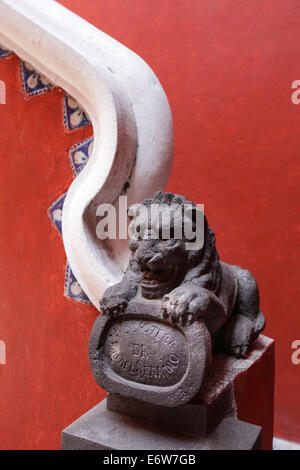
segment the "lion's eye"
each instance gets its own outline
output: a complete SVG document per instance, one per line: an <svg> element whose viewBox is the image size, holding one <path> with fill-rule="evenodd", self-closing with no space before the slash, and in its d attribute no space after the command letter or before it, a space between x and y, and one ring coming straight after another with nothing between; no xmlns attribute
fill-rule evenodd
<svg viewBox="0 0 300 470"><path fill-rule="evenodd" d="M172 248L176 246L178 242L178 240L176 239L170 239L166 241L166 246Z"/></svg>

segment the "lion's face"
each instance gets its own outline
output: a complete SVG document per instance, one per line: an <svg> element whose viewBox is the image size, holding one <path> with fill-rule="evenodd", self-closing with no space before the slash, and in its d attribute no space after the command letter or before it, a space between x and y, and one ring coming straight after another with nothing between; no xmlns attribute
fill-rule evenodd
<svg viewBox="0 0 300 470"><path fill-rule="evenodd" d="M221 278L221 271L219 263L219 257L215 247L214 233L209 227L205 217L197 220L197 206L182 196L169 193L157 192L152 199L145 199L142 204L130 206L128 214L132 220L129 226L129 247L131 251L134 270L139 272L142 295L150 299L160 298L177 287L183 282L197 277L199 285L201 276L203 276L203 286L217 292ZM201 234L201 226L203 230L203 245L199 248L191 248L186 241L192 241L199 228ZM184 230L187 228L192 228L191 232ZM198 226L199 220L204 222Z"/></svg>
<svg viewBox="0 0 300 470"><path fill-rule="evenodd" d="M169 193L157 192L153 199L145 199L142 204L136 205L129 208L129 215L132 219L129 228L130 239L129 246L133 256L133 261L140 273L140 280L142 295L147 298L160 298L181 284L189 275L189 271L194 270L194 276L204 276L211 289L217 289L219 280L218 256L214 244L214 233L209 229L206 219L197 218L198 209L196 205L182 196ZM204 235L203 240L204 244L199 248L191 248L186 241L193 241L193 237L196 238L197 230Z"/></svg>
<svg viewBox="0 0 300 470"><path fill-rule="evenodd" d="M184 271L186 264L187 254L184 247L184 241L172 238L167 240L159 239L140 239L132 238L129 243L130 248L141 273L141 280L140 280L142 295L147 298L159 298L172 290L180 284L185 273Z"/></svg>

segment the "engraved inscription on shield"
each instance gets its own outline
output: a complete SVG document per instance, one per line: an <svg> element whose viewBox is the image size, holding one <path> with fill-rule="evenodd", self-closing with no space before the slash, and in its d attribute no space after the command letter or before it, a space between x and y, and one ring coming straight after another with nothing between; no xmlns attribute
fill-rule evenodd
<svg viewBox="0 0 300 470"><path fill-rule="evenodd" d="M188 366L188 349L185 337L181 331L175 327L159 322L148 320L117 320L109 327L105 349L105 354L112 370L118 375L127 380L148 385L159 386L170 386L179 382L185 373Z"/></svg>

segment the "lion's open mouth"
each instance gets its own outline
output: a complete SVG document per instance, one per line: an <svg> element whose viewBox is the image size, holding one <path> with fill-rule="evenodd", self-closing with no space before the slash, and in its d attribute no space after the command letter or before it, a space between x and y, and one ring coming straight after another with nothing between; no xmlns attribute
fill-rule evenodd
<svg viewBox="0 0 300 470"><path fill-rule="evenodd" d="M174 266L170 269L162 269L155 271L151 271L151 270L143 272L143 276L141 281L141 285L143 289L148 290L164 289L172 284L177 275L177 270Z"/></svg>

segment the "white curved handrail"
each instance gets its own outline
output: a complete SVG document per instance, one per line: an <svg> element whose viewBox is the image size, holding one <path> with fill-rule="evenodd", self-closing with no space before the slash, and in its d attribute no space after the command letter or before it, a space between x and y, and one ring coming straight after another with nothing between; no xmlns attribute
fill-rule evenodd
<svg viewBox="0 0 300 470"><path fill-rule="evenodd" d="M102 203L114 203L127 181L130 185L127 191L129 203L139 202L159 189L163 189L168 179L173 155L173 131L171 114L167 99L157 78L145 62L130 50L57 3L52 0L0 0L0 42L36 68L77 100L89 115L94 128L94 148L88 163L69 189L63 211L63 238L68 260L73 272L86 294L97 308L101 295L107 286L119 280L128 258L127 242L118 240L110 241L109 246L97 240L95 233L96 223L95 207Z"/></svg>

